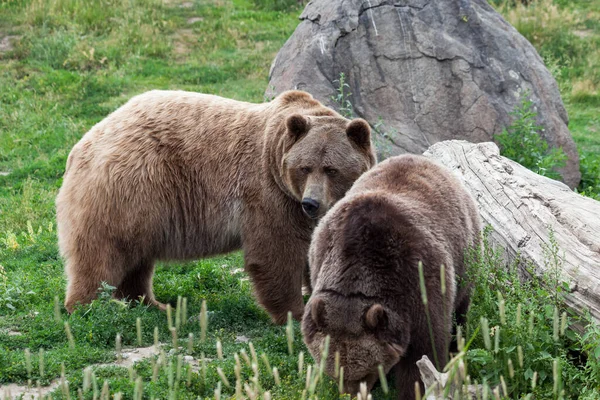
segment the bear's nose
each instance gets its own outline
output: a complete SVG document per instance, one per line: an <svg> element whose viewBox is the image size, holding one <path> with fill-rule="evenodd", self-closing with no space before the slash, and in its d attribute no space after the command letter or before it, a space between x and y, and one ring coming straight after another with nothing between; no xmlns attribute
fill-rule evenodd
<svg viewBox="0 0 600 400"><path fill-rule="evenodd" d="M317 216L318 210L320 206L319 202L311 198L304 198L302 201L302 206L303 210L309 217L314 218Z"/></svg>

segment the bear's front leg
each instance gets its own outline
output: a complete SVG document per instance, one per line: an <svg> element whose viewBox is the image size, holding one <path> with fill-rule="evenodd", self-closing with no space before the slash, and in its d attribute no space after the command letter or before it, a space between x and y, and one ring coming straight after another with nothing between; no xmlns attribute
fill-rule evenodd
<svg viewBox="0 0 600 400"><path fill-rule="evenodd" d="M244 238L244 244L245 268L254 286L254 291L259 303L264 307L271 316L272 320L277 324L285 324L287 320L287 314L290 310L294 318L300 322L304 309L302 290L303 276L305 268L310 236L304 241L294 234L294 229L261 232L260 228L255 228L254 232L248 233Z"/></svg>

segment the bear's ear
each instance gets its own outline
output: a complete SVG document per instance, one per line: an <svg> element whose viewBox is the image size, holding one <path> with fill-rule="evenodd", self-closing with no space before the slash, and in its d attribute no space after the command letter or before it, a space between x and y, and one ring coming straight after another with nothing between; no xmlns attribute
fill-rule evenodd
<svg viewBox="0 0 600 400"><path fill-rule="evenodd" d="M369 124L363 119L358 118L351 121L348 125L346 129L347 136L356 144L361 148L366 149L370 148L370 142L371 130Z"/></svg>
<svg viewBox="0 0 600 400"><path fill-rule="evenodd" d="M326 312L325 308L325 304L324 300L318 297L316 297L311 300L311 315L314 322L317 328L321 329L325 327Z"/></svg>
<svg viewBox="0 0 600 400"><path fill-rule="evenodd" d="M288 133L292 138L295 142L297 140L309 130L309 120L305 117L299 114L294 114L289 116L286 121L286 125Z"/></svg>
<svg viewBox="0 0 600 400"><path fill-rule="evenodd" d="M384 328L387 323L387 316L386 312L381 304L376 303L369 308L365 315L365 322L367 327L373 330L378 329Z"/></svg>

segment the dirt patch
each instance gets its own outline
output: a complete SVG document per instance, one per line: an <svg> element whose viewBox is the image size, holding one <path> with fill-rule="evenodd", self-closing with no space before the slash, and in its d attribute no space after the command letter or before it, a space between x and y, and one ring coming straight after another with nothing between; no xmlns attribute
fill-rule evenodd
<svg viewBox="0 0 600 400"><path fill-rule="evenodd" d="M173 39L174 47L174 51L177 57L178 56L188 55L191 51L194 46L197 42L197 36L192 29L179 29L176 33Z"/></svg>
<svg viewBox="0 0 600 400"><path fill-rule="evenodd" d="M572 33L577 36L581 38L587 38L593 36L594 34L592 30L573 30Z"/></svg>
<svg viewBox="0 0 600 400"><path fill-rule="evenodd" d="M197 22L203 21L205 19L201 17L192 17L187 20L187 24L193 24Z"/></svg>
<svg viewBox="0 0 600 400"><path fill-rule="evenodd" d="M2 385L0 388L0 394L3 399L12 399L16 398L31 399L40 399L42 398L59 387L60 383L60 380L54 380L49 386L39 387L39 388L34 386L30 387L23 385L14 384Z"/></svg>
<svg viewBox="0 0 600 400"><path fill-rule="evenodd" d="M4 36L0 41L0 52L5 52L14 50L13 43L20 38L20 36L14 35L7 35L9 36Z"/></svg>

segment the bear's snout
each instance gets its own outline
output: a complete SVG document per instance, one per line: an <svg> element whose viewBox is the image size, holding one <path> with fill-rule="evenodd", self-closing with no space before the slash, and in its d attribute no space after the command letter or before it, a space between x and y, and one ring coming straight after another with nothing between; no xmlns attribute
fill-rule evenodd
<svg viewBox="0 0 600 400"><path fill-rule="evenodd" d="M305 214L311 218L315 219L319 216L319 212L320 204L317 200L311 198L305 197L302 201L302 208Z"/></svg>

